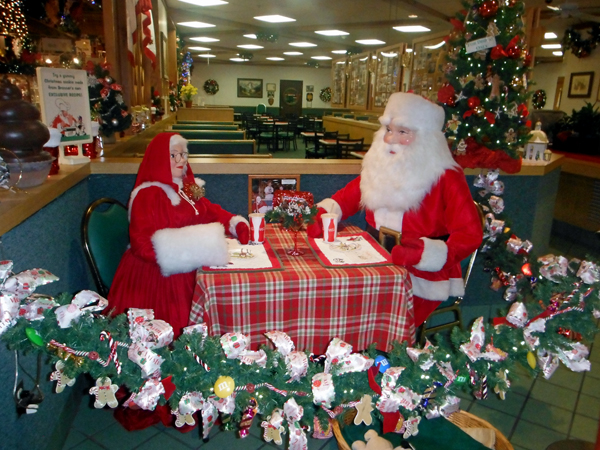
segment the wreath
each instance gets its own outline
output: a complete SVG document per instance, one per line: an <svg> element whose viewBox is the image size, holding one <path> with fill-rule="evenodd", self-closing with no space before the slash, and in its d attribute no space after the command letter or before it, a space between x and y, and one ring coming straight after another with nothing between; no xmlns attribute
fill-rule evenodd
<svg viewBox="0 0 600 450"><path fill-rule="evenodd" d="M319 96L321 100L322 101L326 103L330 102L332 97L332 91L330 87L325 87L327 88L321 89Z"/></svg>
<svg viewBox="0 0 600 450"><path fill-rule="evenodd" d="M207 79L209 80L206 80L203 86L204 91L208 94L211 95L215 95L219 90L219 86L216 80L212 79Z"/></svg>
<svg viewBox="0 0 600 450"><path fill-rule="evenodd" d="M566 30L562 41L563 46L565 51L571 49L571 51L577 58L584 58L588 56L594 48L595 49L600 42L600 24L593 24L588 34L591 36L587 39L583 39L580 33L574 30L574 28L570 28Z"/></svg>

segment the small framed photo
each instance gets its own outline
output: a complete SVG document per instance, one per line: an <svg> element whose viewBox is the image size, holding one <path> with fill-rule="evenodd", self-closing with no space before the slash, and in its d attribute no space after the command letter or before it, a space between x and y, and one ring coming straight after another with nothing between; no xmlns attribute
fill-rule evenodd
<svg viewBox="0 0 600 450"><path fill-rule="evenodd" d="M299 191L300 187L300 175L249 175L248 180L248 214L258 212L265 213L273 209L273 197L276 190L286 190Z"/></svg>
<svg viewBox="0 0 600 450"><path fill-rule="evenodd" d="M276 91L276 83L267 83L266 85L266 89L269 93L269 91L274 92Z"/></svg>
<svg viewBox="0 0 600 450"><path fill-rule="evenodd" d="M580 72L578 73L572 73L570 78L570 82L568 92L568 98L589 98L591 94L594 76L594 72Z"/></svg>
<svg viewBox="0 0 600 450"><path fill-rule="evenodd" d="M237 78L237 97L246 98L263 98L263 80L261 79Z"/></svg>
<svg viewBox="0 0 600 450"><path fill-rule="evenodd" d="M306 88L306 92L309 93L314 93L314 85L307 85Z"/></svg>

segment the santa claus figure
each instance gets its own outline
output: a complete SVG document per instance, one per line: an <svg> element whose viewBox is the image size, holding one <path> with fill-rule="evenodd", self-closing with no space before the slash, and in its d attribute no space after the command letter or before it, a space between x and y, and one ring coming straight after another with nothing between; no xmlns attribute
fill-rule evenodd
<svg viewBox="0 0 600 450"><path fill-rule="evenodd" d="M363 161L361 175L331 197L319 203L319 215L326 212L338 214L338 221L346 219L364 208L369 231L377 235L382 226L401 232L401 243L391 249L393 263L407 267L413 285L415 326L419 326L440 303L452 296L465 295L460 262L471 254L482 243L482 225L463 172L452 157L442 130L444 123L444 109L420 96L409 93L395 93L390 97L383 116L379 119L382 126L375 134L373 142ZM322 237L321 220L318 216L316 222L306 230L311 237Z"/></svg>

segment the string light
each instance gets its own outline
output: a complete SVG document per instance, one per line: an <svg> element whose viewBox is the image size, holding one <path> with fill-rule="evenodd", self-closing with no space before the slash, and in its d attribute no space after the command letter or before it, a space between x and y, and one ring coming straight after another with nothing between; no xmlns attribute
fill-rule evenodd
<svg viewBox="0 0 600 450"><path fill-rule="evenodd" d="M3 1L0 5L0 12L1 22L0 35L14 36L18 38L24 38L27 34L27 25L22 11L21 0L10 0L8 1Z"/></svg>

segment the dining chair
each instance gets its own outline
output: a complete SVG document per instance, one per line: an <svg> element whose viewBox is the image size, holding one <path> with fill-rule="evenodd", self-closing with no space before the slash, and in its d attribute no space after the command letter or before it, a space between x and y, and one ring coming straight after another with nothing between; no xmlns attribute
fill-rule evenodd
<svg viewBox="0 0 600 450"><path fill-rule="evenodd" d="M462 315L460 305L465 297L451 297L439 305L419 327L417 331L417 336L420 344L424 344L426 336L440 332L440 331L453 328L457 326L462 330L464 326L462 319ZM464 274L464 285L466 289L474 264L478 254L478 248L468 257L461 262L461 267ZM485 222L485 218L483 210L481 206L478 202L474 202L478 212L479 218L483 227ZM430 324L431 319L437 316L442 322L435 325ZM448 316L452 316L451 320L444 320ZM443 319L438 316L445 316Z"/></svg>
<svg viewBox="0 0 600 450"><path fill-rule="evenodd" d="M267 144L267 152L273 151L272 149L276 148L276 142L275 122L263 122L258 123L258 133L256 137L257 141L257 150L259 153L262 144Z"/></svg>
<svg viewBox="0 0 600 450"><path fill-rule="evenodd" d="M362 151L364 143L364 138L356 139L343 138L338 135L336 148L337 152L337 158L349 158L351 151Z"/></svg>
<svg viewBox="0 0 600 450"><path fill-rule="evenodd" d="M82 237L85 254L87 259L99 294L105 297L107 296L116 271L122 256L129 244L129 221L126 207L117 200L110 198L102 198L91 203L85 211L82 223Z"/></svg>
<svg viewBox="0 0 600 450"><path fill-rule="evenodd" d="M298 123L296 119L288 119L288 124L278 131L279 139L282 140L284 150L289 150L292 146L295 152L297 149L296 136Z"/></svg>

